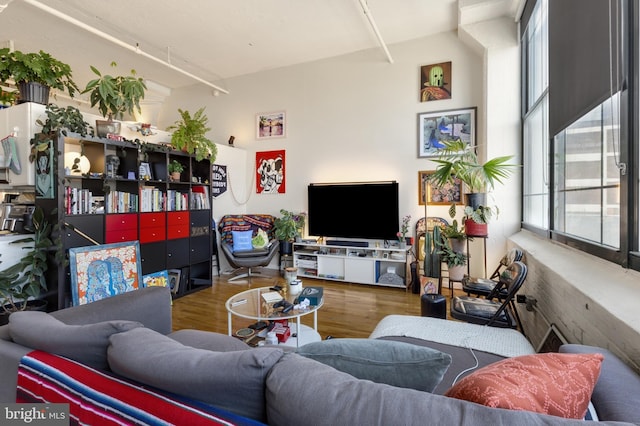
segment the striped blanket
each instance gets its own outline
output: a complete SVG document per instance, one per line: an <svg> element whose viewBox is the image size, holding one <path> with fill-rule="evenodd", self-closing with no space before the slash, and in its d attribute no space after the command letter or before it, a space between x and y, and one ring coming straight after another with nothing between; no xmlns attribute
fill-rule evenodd
<svg viewBox="0 0 640 426"><path fill-rule="evenodd" d="M93 369L77 362L42 351L33 351L22 358L19 366L16 403L69 403L70 424L101 425L259 425L260 423L223 411L199 402L162 394Z"/></svg>
<svg viewBox="0 0 640 426"><path fill-rule="evenodd" d="M254 237L258 229L262 229L266 232L270 240L274 239L274 217L266 214L241 214L239 215L226 215L221 218L218 227L221 237L221 241L229 244L233 244L232 231L243 231L252 230Z"/></svg>

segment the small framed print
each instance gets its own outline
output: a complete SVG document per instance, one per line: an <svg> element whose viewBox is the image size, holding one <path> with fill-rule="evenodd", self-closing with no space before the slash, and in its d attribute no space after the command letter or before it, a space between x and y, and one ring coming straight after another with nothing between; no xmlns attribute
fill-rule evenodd
<svg viewBox="0 0 640 426"><path fill-rule="evenodd" d="M181 274L181 270L179 269L170 269L166 272L168 272L168 281L169 287L171 291L173 294L177 294L179 290L180 284Z"/></svg>
<svg viewBox="0 0 640 426"><path fill-rule="evenodd" d="M150 164L147 162L141 162L139 168L139 179L142 180L151 180L152 178L152 174Z"/></svg>
<svg viewBox="0 0 640 426"><path fill-rule="evenodd" d="M461 180L456 178L454 182L441 186L429 181L429 176L436 172L434 171L418 171L418 177L419 205L424 205L426 200L427 205L439 205L464 204L465 200L464 201L463 185Z"/></svg>
<svg viewBox="0 0 640 426"><path fill-rule="evenodd" d="M263 113L256 114L256 139L265 139L282 138L286 137L286 115L285 111L279 111L275 112Z"/></svg>

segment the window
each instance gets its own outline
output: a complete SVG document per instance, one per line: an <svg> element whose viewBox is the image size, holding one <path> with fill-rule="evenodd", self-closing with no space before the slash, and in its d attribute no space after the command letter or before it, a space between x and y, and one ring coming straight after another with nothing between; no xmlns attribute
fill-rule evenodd
<svg viewBox="0 0 640 426"><path fill-rule="evenodd" d="M634 252L640 244L640 234L638 228L640 184L634 184L635 193L627 189L631 183L638 182L638 167L640 160L637 137L639 117L627 118L632 105L638 105L638 92L632 83L638 80L639 54L625 55L633 35L638 33L638 15L629 20L630 2L620 1L604 2L597 0L565 0L561 2L546 0L528 0L521 21L523 158L523 227L611 261L640 270L640 253ZM603 16L596 25L590 16ZM635 158L629 158L629 152L636 152Z"/></svg>
<svg viewBox="0 0 640 426"><path fill-rule="evenodd" d="M523 158L524 162L523 185L523 223L538 229L545 230L549 228L549 141L548 118L548 33L547 0L539 0L535 6L522 37L523 67L523 104L524 108L523 129Z"/></svg>
<svg viewBox="0 0 640 426"><path fill-rule="evenodd" d="M554 203L556 207L554 217L555 230L598 244L615 248L620 248L620 181L618 163L620 134L619 127L618 114L612 114L612 105L616 111L620 96L617 94L582 117L554 138L555 168Z"/></svg>

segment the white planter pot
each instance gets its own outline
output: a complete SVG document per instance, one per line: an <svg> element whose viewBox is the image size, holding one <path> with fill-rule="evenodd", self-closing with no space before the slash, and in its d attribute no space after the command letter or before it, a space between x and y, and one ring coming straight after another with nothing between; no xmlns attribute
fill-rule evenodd
<svg viewBox="0 0 640 426"><path fill-rule="evenodd" d="M452 266L448 267L449 279L453 281L460 281L463 279L465 271L465 267L466 266L463 265L459 266Z"/></svg>

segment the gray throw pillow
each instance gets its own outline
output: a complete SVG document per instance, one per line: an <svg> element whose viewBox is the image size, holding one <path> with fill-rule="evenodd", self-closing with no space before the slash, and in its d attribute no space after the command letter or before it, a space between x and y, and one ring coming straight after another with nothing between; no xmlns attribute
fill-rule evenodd
<svg viewBox="0 0 640 426"><path fill-rule="evenodd" d="M112 336L108 350L108 359L111 370L120 375L163 390L205 402L240 415L261 421L266 421L265 394L265 381L267 374L283 354L282 350L275 348L260 348L229 352L215 352L186 346L168 337L148 329L140 328Z"/></svg>
<svg viewBox="0 0 640 426"><path fill-rule="evenodd" d="M432 392L442 379L451 362L451 355L429 348L402 342L371 339L363 339L345 338L326 340L305 345L297 349L298 354L315 360L358 378L399 387L409 388L428 392Z"/></svg>
<svg viewBox="0 0 640 426"><path fill-rule="evenodd" d="M110 335L144 326L140 322L121 320L115 320L83 325L68 325L44 312L32 311L13 312L9 318L9 330L12 340L20 345L66 357L94 368L103 370L108 369L107 356L107 349Z"/></svg>
<svg viewBox="0 0 640 426"><path fill-rule="evenodd" d="M200 349L204 349L212 351L223 352L246 350L252 347L237 338L223 334L200 330L184 329L168 334L169 337L186 346Z"/></svg>

